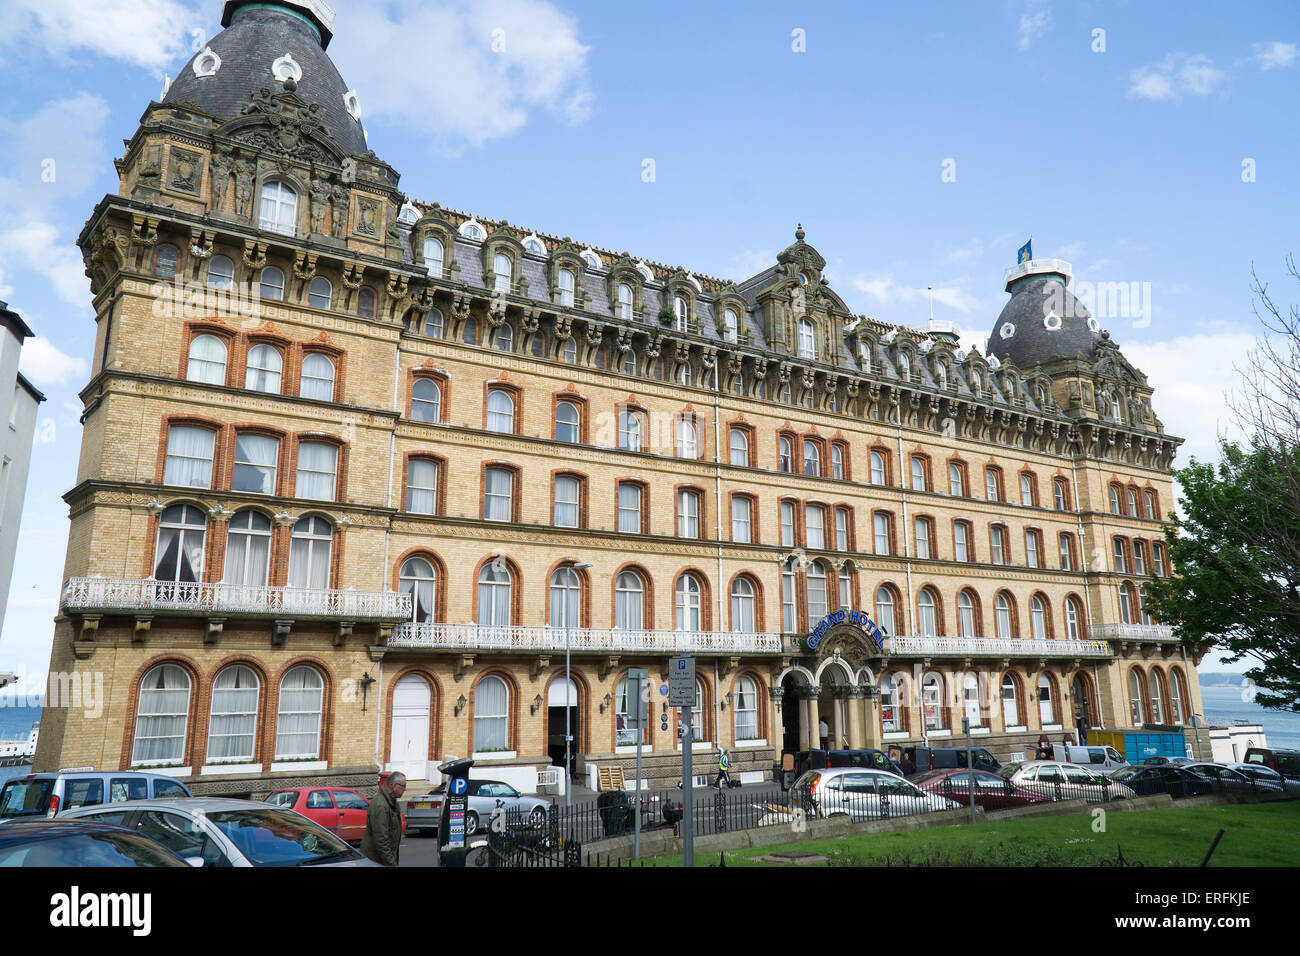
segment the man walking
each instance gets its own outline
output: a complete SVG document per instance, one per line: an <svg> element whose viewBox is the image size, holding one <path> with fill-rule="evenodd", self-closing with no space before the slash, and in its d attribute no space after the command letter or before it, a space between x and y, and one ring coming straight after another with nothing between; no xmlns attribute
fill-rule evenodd
<svg viewBox="0 0 1300 956"><path fill-rule="evenodd" d="M729 772L731 764L728 750L724 748L720 752L718 767L718 774L714 786L722 789L722 783L725 781L728 788L731 787Z"/></svg>
<svg viewBox="0 0 1300 956"><path fill-rule="evenodd" d="M402 836L401 816L397 801L404 793L406 786L406 776L399 772L393 772L379 789L375 797L369 804L365 833L360 848L361 854L382 865L394 867L398 866L399 849Z"/></svg>

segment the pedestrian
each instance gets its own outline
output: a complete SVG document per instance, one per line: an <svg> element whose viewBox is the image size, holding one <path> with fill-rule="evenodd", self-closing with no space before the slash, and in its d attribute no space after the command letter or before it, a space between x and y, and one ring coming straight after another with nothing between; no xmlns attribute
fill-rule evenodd
<svg viewBox="0 0 1300 956"><path fill-rule="evenodd" d="M399 772L392 772L386 782L380 786L376 795L369 803L365 833L360 848L362 855L384 866L398 866L402 827L401 816L397 801L404 794L406 786L406 776Z"/></svg>
<svg viewBox="0 0 1300 956"><path fill-rule="evenodd" d="M907 751L904 751L901 758L898 763L903 776L906 777L913 775L916 771L915 763Z"/></svg>
<svg viewBox="0 0 1300 956"><path fill-rule="evenodd" d="M1079 741L1081 746L1087 746L1087 721L1085 713L1080 710L1076 715L1076 729Z"/></svg>
<svg viewBox="0 0 1300 956"><path fill-rule="evenodd" d="M718 774L714 784L718 789L722 789L722 783L725 781L728 788L732 787L729 775L731 764L729 753L727 749L723 748L720 753L718 765Z"/></svg>
<svg viewBox="0 0 1300 956"><path fill-rule="evenodd" d="M825 720L821 719L819 722L819 735L822 750L828 750L829 732L829 727Z"/></svg>
<svg viewBox="0 0 1300 956"><path fill-rule="evenodd" d="M1050 741L1045 733L1040 735L1037 746L1037 759L1042 760L1047 760L1052 759L1052 753Z"/></svg>

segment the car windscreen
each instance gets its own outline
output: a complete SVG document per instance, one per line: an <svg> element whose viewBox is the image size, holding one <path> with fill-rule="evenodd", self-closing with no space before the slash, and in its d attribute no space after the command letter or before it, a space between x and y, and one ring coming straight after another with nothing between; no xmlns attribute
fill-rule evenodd
<svg viewBox="0 0 1300 956"><path fill-rule="evenodd" d="M134 833L77 834L37 840L0 849L0 867L175 867L186 868L187 864L151 840Z"/></svg>
<svg viewBox="0 0 1300 956"><path fill-rule="evenodd" d="M37 778L35 779L18 779L7 781L0 793L0 818L44 814L48 808L54 781L50 778Z"/></svg>
<svg viewBox="0 0 1300 956"><path fill-rule="evenodd" d="M1122 768L1110 774L1110 779L1121 781L1133 778L1140 775L1141 771L1135 768Z"/></svg>
<svg viewBox="0 0 1300 956"><path fill-rule="evenodd" d="M221 830L254 866L296 866L322 862L328 859L352 857L353 852L344 842L319 826L293 813L268 807L264 808L211 811L207 813L207 819Z"/></svg>

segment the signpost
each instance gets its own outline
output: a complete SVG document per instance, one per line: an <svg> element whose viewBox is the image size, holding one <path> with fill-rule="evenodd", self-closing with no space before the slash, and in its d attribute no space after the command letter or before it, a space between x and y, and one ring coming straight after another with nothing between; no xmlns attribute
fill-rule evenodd
<svg viewBox="0 0 1300 956"><path fill-rule="evenodd" d="M970 718L967 716L962 718L962 730L966 737L968 789L971 824L975 823L975 795L976 779L973 761L973 752L970 731Z"/></svg>
<svg viewBox="0 0 1300 956"><path fill-rule="evenodd" d="M634 809L634 859L639 859L639 837L642 823L641 814L642 747L648 710L647 702L649 671L643 668L630 668L627 675L628 679L635 682L637 706L637 729L638 727L636 758Z"/></svg>
<svg viewBox="0 0 1300 956"><path fill-rule="evenodd" d="M691 725L692 709L695 699L695 661L693 657L676 657L669 660L669 705L680 708L683 718L679 733L682 749L683 826L684 867L693 867L693 780L692 757L693 734Z"/></svg>

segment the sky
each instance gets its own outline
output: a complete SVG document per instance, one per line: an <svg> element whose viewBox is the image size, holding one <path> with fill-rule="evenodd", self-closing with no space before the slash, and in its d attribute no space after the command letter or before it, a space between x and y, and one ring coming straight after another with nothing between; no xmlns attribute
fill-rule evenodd
<svg viewBox="0 0 1300 956"><path fill-rule="evenodd" d="M1261 329L1253 311L1252 268L1283 304L1300 300L1283 258L1300 250L1296 156L1300 154L1300 9L1292 3L1221 4L1010 1L980 3L570 3L539 0L332 1L337 15L330 54L360 101L371 148L396 169L411 197L738 282L770 264L800 224L827 261L826 277L854 311L888 322L924 326L934 289L934 316L962 327L964 343L982 346L1007 298L1001 276L1030 237L1035 257L1067 259L1080 283L1135 282L1143 308L1100 318L1112 337L1155 388L1153 404L1167 431L1186 439L1178 460L1214 458L1218 435L1233 433L1224 398ZM0 295L38 334L23 347L22 369L49 398L41 410L0 653L0 670L45 671L61 582L69 519L62 496L74 483L81 437L78 420L95 329L76 236L97 200L118 187L113 164L149 102L221 26L218 0L5 0L5 29L0 38Z"/></svg>

